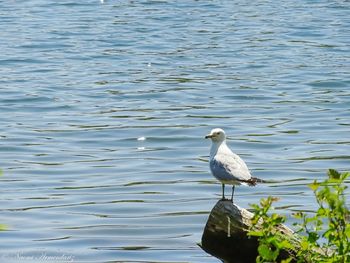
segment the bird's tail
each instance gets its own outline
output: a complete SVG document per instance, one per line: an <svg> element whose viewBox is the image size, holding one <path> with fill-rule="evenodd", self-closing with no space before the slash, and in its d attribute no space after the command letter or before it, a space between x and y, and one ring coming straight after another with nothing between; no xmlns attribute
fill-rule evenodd
<svg viewBox="0 0 350 263"><path fill-rule="evenodd" d="M248 180L247 180L242 181L246 183L250 186L254 186L258 183L265 183L266 181L262 179L256 177L252 177Z"/></svg>

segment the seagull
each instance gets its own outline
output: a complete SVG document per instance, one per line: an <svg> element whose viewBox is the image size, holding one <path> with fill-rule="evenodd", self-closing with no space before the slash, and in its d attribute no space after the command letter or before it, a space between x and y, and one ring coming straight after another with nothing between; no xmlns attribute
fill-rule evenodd
<svg viewBox="0 0 350 263"><path fill-rule="evenodd" d="M255 186L257 182L262 182L263 180L253 177L252 177L250 172L246 164L237 154L233 153L226 143L226 135L223 129L215 128L209 134L205 136L206 139L210 138L212 142L210 153L210 157L209 166L212 174L215 178L221 182L222 186L222 200L225 200L225 196L224 194L225 188L225 184L229 184L232 185L232 189L231 200L233 200L234 190L236 185L244 185Z"/></svg>

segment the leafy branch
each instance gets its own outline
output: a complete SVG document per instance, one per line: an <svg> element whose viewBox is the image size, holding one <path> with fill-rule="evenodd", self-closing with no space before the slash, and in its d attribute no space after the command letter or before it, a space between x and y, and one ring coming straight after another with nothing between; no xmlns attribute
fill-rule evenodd
<svg viewBox="0 0 350 263"><path fill-rule="evenodd" d="M274 197L269 197L260 201L260 205L251 205L255 211L249 235L257 237L259 241L257 263L270 262L296 262L300 263L305 262L343 263L350 262L350 236L349 211L346 205L345 191L348 187L344 184L350 176L350 172L340 173L335 170L330 169L328 172L328 179L321 182L315 181L308 186L314 193L318 208L315 214L311 216L303 212L294 213L293 215L299 222L295 223L298 242L294 242L295 240L286 239L283 234L276 232L276 227L286 221L286 217L275 213L271 213L273 210L273 205L278 199Z"/></svg>

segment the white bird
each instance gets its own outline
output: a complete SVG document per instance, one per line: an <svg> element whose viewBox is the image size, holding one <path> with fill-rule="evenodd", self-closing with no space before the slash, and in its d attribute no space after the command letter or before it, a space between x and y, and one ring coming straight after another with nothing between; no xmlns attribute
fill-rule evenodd
<svg viewBox="0 0 350 263"><path fill-rule="evenodd" d="M243 160L236 154L232 152L226 143L226 136L224 130L217 128L211 130L210 134L206 135L205 138L210 138L212 141L210 152L210 158L209 165L211 172L215 178L221 182L222 186L222 199L225 200L225 196L224 194L225 188L225 184L229 184L232 185L232 189L231 200L233 200L233 197L235 185L240 185L242 184L251 186L255 186L257 182L262 182L262 180L251 176L251 174L247 166Z"/></svg>

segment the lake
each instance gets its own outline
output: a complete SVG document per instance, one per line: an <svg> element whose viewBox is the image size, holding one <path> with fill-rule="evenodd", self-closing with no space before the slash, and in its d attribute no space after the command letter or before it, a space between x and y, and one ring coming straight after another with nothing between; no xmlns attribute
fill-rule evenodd
<svg viewBox="0 0 350 263"><path fill-rule="evenodd" d="M210 142L203 137L214 127L225 129L230 147L246 161L254 176L273 182L251 187L236 187L235 202L245 208L270 194L280 198L276 211L288 216L295 210L313 211L316 207L312 192L307 185L315 180L325 180L328 167L343 171L350 167L350 6L348 1L259 1L254 2L223 0L201 1L118 1L114 0L58 1L29 0L25 1L0 1L0 92L0 162L2 191L0 201L1 246L2 262L220 262L198 247L209 212L221 196L221 186L210 174L208 164Z"/></svg>

